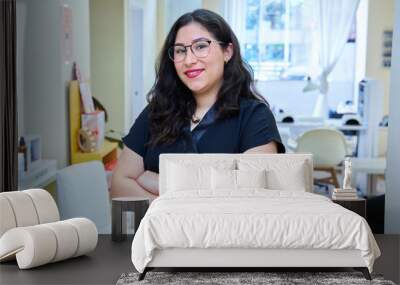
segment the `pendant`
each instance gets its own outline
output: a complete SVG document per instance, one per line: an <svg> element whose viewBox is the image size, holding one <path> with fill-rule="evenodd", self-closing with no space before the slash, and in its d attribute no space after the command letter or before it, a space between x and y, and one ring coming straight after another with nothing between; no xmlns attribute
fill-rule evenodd
<svg viewBox="0 0 400 285"><path fill-rule="evenodd" d="M200 118L197 118L197 117L193 115L192 120L191 118L192 123L196 124L200 122Z"/></svg>

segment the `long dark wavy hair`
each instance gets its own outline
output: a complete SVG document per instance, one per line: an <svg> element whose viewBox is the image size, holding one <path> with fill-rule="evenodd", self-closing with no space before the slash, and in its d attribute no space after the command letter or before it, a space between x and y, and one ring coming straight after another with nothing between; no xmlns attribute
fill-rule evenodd
<svg viewBox="0 0 400 285"><path fill-rule="evenodd" d="M217 97L216 107L217 109L217 119L225 118L238 113L239 111L240 98L246 98L255 99L267 103L265 99L257 92L254 85L253 74L251 67L241 58L239 42L232 30L225 20L219 15L211 11L204 9L199 9L183 15L174 23L166 38L158 58L156 66L156 79L154 84L147 96L149 104L150 136L149 146L153 146L161 144L169 144L174 142L181 134L182 129L184 125L189 123L196 109L196 102L190 89L184 85L178 76L173 62L168 55L168 49L174 45L177 34L180 28L194 22L201 25L219 41L224 43L220 45L224 50L231 43L233 47L233 54L230 60L225 64L224 68L223 81Z"/></svg>

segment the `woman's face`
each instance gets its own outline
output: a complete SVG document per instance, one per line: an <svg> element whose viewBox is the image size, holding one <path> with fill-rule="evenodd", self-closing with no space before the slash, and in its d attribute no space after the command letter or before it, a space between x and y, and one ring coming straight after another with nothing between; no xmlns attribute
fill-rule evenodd
<svg viewBox="0 0 400 285"><path fill-rule="evenodd" d="M216 41L213 35L206 30L203 26L197 23L193 22L179 29L175 40L175 44L187 46L200 41L201 39L214 41L210 43L208 55L205 57L198 57L194 55L189 47L186 50L186 56L182 61L178 62L174 61L175 68L179 77L186 86L192 91L194 95L199 95L213 93L217 93L222 83L224 68L224 63L229 60L232 55L232 43L224 50ZM197 48L200 52L201 46ZM193 46L193 50L195 50L195 46Z"/></svg>

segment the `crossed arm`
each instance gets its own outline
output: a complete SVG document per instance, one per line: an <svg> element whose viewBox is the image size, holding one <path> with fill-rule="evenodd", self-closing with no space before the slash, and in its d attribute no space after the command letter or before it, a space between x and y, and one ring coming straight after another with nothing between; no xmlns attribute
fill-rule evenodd
<svg viewBox="0 0 400 285"><path fill-rule="evenodd" d="M147 197L153 200L159 195L158 178L158 174L151 171L144 170L143 158L135 152L126 147L124 147L120 156L116 167L113 174L111 186L111 193L110 191L111 198L127 196L136 196ZM270 142L270 143L252 148L246 151L245 153L277 153L277 147L275 142Z"/></svg>
<svg viewBox="0 0 400 285"><path fill-rule="evenodd" d="M126 147L124 147L120 156L112 177L111 188L110 194L111 198L129 196L136 196L147 197L153 200L158 196L158 174L150 171L144 170L143 158L135 152Z"/></svg>

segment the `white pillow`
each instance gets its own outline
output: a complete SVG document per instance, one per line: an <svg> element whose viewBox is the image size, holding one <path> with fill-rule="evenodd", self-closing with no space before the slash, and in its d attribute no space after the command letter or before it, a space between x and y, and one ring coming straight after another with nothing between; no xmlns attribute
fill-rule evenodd
<svg viewBox="0 0 400 285"><path fill-rule="evenodd" d="M214 190L239 190L242 188L266 188L267 184L266 175L266 170L237 170L221 169L217 169L213 168L211 171L211 188Z"/></svg>
<svg viewBox="0 0 400 285"><path fill-rule="evenodd" d="M236 180L236 170L224 169L220 169L212 168L211 171L211 189L215 190L220 189L235 190L237 185Z"/></svg>
<svg viewBox="0 0 400 285"><path fill-rule="evenodd" d="M185 161L184 163L180 162L177 163L173 162L168 162L167 167L167 171L168 175L166 181L167 187L167 191L177 191L194 190L192 189L201 190L211 190L211 169L225 169L228 171L235 167L234 161L216 161L206 165L196 164Z"/></svg>
<svg viewBox="0 0 400 285"><path fill-rule="evenodd" d="M195 167L197 166L190 167L186 167L183 165L174 163L170 163L168 167L168 171L167 188L172 191L183 191L191 189L205 189L210 188L209 174L210 168L208 167Z"/></svg>
<svg viewBox="0 0 400 285"><path fill-rule="evenodd" d="M237 186L239 188L267 188L267 173L265 169L261 169L263 170L236 170Z"/></svg>
<svg viewBox="0 0 400 285"><path fill-rule="evenodd" d="M304 163L299 164L294 164L290 171L285 172L277 169L272 169L267 171L268 189L277 190L301 191L306 191L307 180L306 171L305 173Z"/></svg>
<svg viewBox="0 0 400 285"><path fill-rule="evenodd" d="M310 167L307 161L294 159L285 159L281 157L275 160L261 159L247 159L249 158L238 159L238 166L239 170L251 170L266 169L266 175L267 187L268 189L277 190L306 191L312 182L309 178L309 169Z"/></svg>

